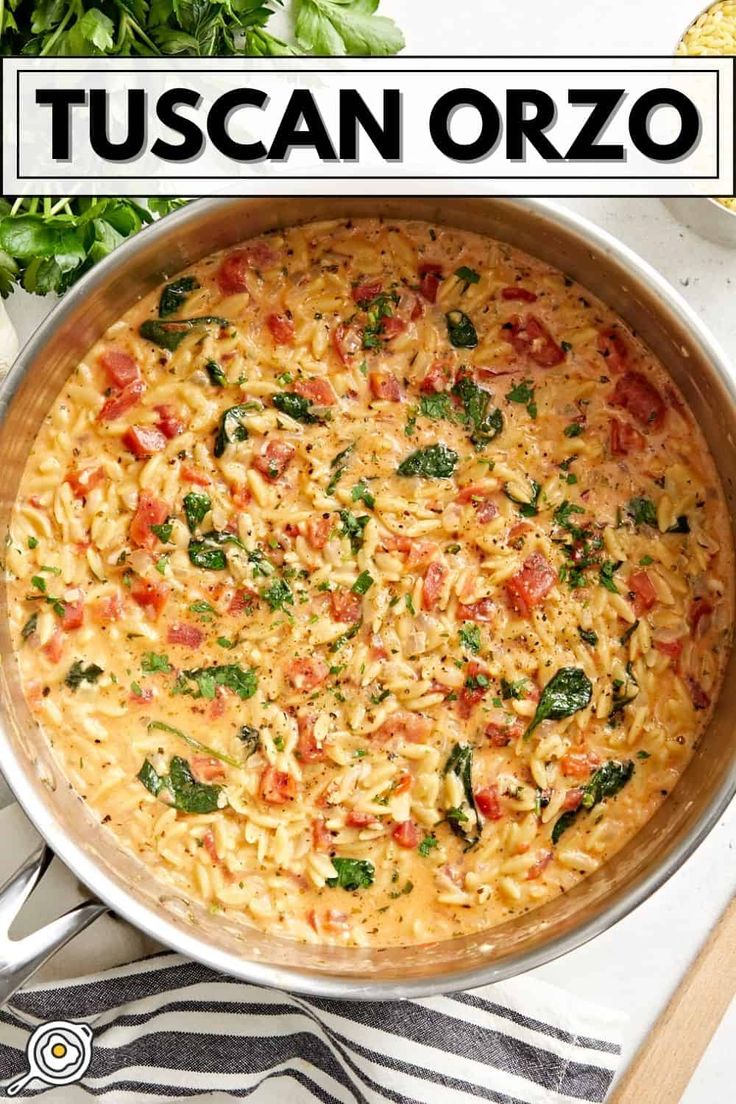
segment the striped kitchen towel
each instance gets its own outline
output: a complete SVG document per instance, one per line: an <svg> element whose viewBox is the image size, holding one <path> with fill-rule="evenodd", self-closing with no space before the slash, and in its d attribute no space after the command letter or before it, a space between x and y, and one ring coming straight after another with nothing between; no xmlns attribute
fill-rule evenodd
<svg viewBox="0 0 736 1104"><path fill-rule="evenodd" d="M372 1003L306 998L243 983L173 954L163 954L89 977L33 986L19 993L0 1015L0 1098L8 1095L8 1086L28 1068L25 1049L34 1028L48 1020L72 1020L91 1025L93 1056L79 1083L55 1088L34 1080L16 1097L70 1104L95 1098L114 1104L178 1101L226 1102L240 1097L258 1104L405 1104L465 1104L480 1100L501 1104L575 1104L604 1101L619 1060L622 1016L579 1000L534 978L521 977L465 993L407 1001Z"/></svg>

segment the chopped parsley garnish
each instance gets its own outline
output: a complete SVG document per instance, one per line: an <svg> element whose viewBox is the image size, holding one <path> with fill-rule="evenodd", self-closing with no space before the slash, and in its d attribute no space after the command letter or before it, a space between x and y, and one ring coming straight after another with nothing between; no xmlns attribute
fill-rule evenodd
<svg viewBox="0 0 736 1104"><path fill-rule="evenodd" d="M424 836L424 837L418 846L418 852L423 857L429 856L434 849L438 846L438 840L434 834L429 834Z"/></svg>
<svg viewBox="0 0 736 1104"><path fill-rule="evenodd" d="M345 472L347 467L347 462L353 452L355 447L354 442L345 448L334 457L330 465L332 473L331 477L326 489L326 494L332 495Z"/></svg>
<svg viewBox="0 0 736 1104"><path fill-rule="evenodd" d="M353 502L361 501L369 508L374 508L375 504L375 499L364 480L362 480L351 489L351 498Z"/></svg>
<svg viewBox="0 0 736 1104"><path fill-rule="evenodd" d="M622 562L604 561L601 565L599 573L599 583L606 589L613 593L619 593L614 578L616 571L622 566Z"/></svg>
<svg viewBox="0 0 736 1104"><path fill-rule="evenodd" d="M277 579L272 582L270 586L261 591L261 596L268 604L272 611L281 610L285 610L286 605L294 605L294 597L287 581L283 579Z"/></svg>
<svg viewBox="0 0 736 1104"><path fill-rule="evenodd" d="M176 682L173 692L214 701L217 686L231 690L243 700L251 698L257 690L258 680L256 673L253 669L244 670L239 664L228 664L183 670Z"/></svg>
<svg viewBox="0 0 736 1104"><path fill-rule="evenodd" d="M512 387L506 394L507 401L519 404L525 406L529 415L533 420L537 415L537 407L535 399L535 388L531 379L524 379L518 384Z"/></svg>
<svg viewBox="0 0 736 1104"><path fill-rule="evenodd" d="M337 876L326 879L326 885L332 888L338 887L348 891L353 891L370 887L373 883L375 875L375 869L372 863L368 861L344 857L335 857L332 861Z"/></svg>
<svg viewBox="0 0 736 1104"><path fill-rule="evenodd" d="M393 316L394 308L399 303L399 297L395 292L382 293L371 300L363 300L358 304L367 314L368 318L362 334L362 348L366 350L373 350L381 347L384 339L383 319Z"/></svg>
<svg viewBox="0 0 736 1104"><path fill-rule="evenodd" d="M340 531L341 535L349 538L352 554L357 554L362 547L364 539L364 530L370 519L369 515L356 516L350 511L346 509L343 509L338 512L343 526Z"/></svg>
<svg viewBox="0 0 736 1104"><path fill-rule="evenodd" d="M167 673L172 669L167 655L163 654L157 654L153 652L147 652L143 657L141 661L141 669L145 674Z"/></svg>
<svg viewBox="0 0 736 1104"><path fill-rule="evenodd" d="M481 638L479 626L473 623L465 623L458 631L459 640L463 648L474 654L479 654L481 646Z"/></svg>

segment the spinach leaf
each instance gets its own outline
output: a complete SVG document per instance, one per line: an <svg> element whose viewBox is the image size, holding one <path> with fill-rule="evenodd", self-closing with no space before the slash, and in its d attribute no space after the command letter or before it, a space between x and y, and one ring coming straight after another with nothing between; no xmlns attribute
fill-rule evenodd
<svg viewBox="0 0 736 1104"><path fill-rule="evenodd" d="M214 386L220 388L227 386L227 378L223 369L216 361L210 360L205 365L205 370L208 376L210 383Z"/></svg>
<svg viewBox="0 0 736 1104"><path fill-rule="evenodd" d="M648 525L654 528L658 527L656 507L652 501L645 497L635 497L629 500L627 508L627 512L637 526Z"/></svg>
<svg viewBox="0 0 736 1104"><path fill-rule="evenodd" d="M153 524L149 526L151 530L159 539L162 543L166 543L170 542L173 526L173 521L168 517L166 521L160 524Z"/></svg>
<svg viewBox="0 0 736 1104"><path fill-rule="evenodd" d="M222 790L221 786L199 783L195 780L188 761L178 756L173 756L170 762L168 775L159 775L147 758L137 776L153 796L159 797L166 790L173 806L180 811L187 813L200 814L212 813L220 807L220 797Z"/></svg>
<svg viewBox="0 0 736 1104"><path fill-rule="evenodd" d="M461 400L466 421L472 428L471 441L478 451L500 434L503 428L503 416L500 409L491 407L492 395L478 385L467 375L457 380L451 392Z"/></svg>
<svg viewBox="0 0 736 1104"><path fill-rule="evenodd" d="M601 585L612 593L619 593L614 578L615 573L622 565L622 561L604 561L601 565L599 573L599 581Z"/></svg>
<svg viewBox="0 0 736 1104"><path fill-rule="evenodd" d="M685 515L679 515L674 524L669 527L666 531L667 533L686 534L690 533L691 529L688 517Z"/></svg>
<svg viewBox="0 0 736 1104"><path fill-rule="evenodd" d="M555 720L564 719L589 706L592 696L592 683L582 669L573 667L564 667L558 670L542 691L534 717L524 734L524 739L528 739L539 724L548 719Z"/></svg>
<svg viewBox="0 0 736 1104"><path fill-rule="evenodd" d="M151 651L144 654L141 663L141 669L145 674L167 673L172 669L167 655L163 654L158 654Z"/></svg>
<svg viewBox="0 0 736 1104"><path fill-rule="evenodd" d="M502 677L500 681L501 700L525 700L527 696L527 689L528 679L524 678L511 682Z"/></svg>
<svg viewBox="0 0 736 1104"><path fill-rule="evenodd" d="M453 832L465 841L465 850L469 850L479 842L482 830L482 820L475 801L472 782L473 750L470 745L457 743L453 748L444 767L443 774L453 773L460 779L465 797L464 805L459 810L449 810L447 818Z"/></svg>
<svg viewBox="0 0 736 1104"><path fill-rule="evenodd" d="M227 319L217 316L202 316L193 318L172 321L146 320L139 326L139 333L141 337L171 352L175 351L188 334L199 329L206 329L212 327L226 327L230 325Z"/></svg>
<svg viewBox="0 0 736 1104"><path fill-rule="evenodd" d="M437 392L430 394L422 394L420 397L420 414L433 420L452 420L455 413L455 408L449 395L445 392Z"/></svg>
<svg viewBox="0 0 736 1104"><path fill-rule="evenodd" d="M434 834L426 834L418 846L418 853L423 857L428 857L433 849L438 846L438 840Z"/></svg>
<svg viewBox="0 0 736 1104"><path fill-rule="evenodd" d="M350 511L346 509L342 509L338 513L344 527L340 531L341 535L349 537L352 553L357 554L362 547L364 540L364 530L370 519L369 515L356 516Z"/></svg>
<svg viewBox="0 0 736 1104"><path fill-rule="evenodd" d="M480 280L480 275L476 270L464 265L458 268L455 272L455 276L464 282L464 286L461 294L465 293L471 284L476 285Z"/></svg>
<svg viewBox="0 0 736 1104"><path fill-rule="evenodd" d="M213 451L216 458L223 456L229 444L246 440L248 436L248 431L243 419L254 409L250 403L235 405L227 410L221 416L216 435Z"/></svg>
<svg viewBox="0 0 736 1104"><path fill-rule="evenodd" d="M449 341L455 347L473 349L479 344L476 330L470 318L463 312L459 310L454 310L446 313L446 322Z"/></svg>
<svg viewBox="0 0 736 1104"><path fill-rule="evenodd" d="M225 570L227 566L227 557L221 546L225 544L233 544L240 548L243 548L242 542L235 535L225 531L212 530L202 535L200 539L191 539L188 548L189 561L195 566L210 570Z"/></svg>
<svg viewBox="0 0 736 1104"><path fill-rule="evenodd" d="M187 300L191 292L200 288L200 284L196 278L190 275L182 277L167 284L162 291L159 302L159 318L166 318L180 309Z"/></svg>
<svg viewBox="0 0 736 1104"><path fill-rule="evenodd" d="M594 631L585 629L579 625L577 630L581 640L594 648L598 642L598 634Z"/></svg>
<svg viewBox="0 0 736 1104"><path fill-rule="evenodd" d="M195 750L226 763L234 767L239 767L243 764L232 757L205 744L181 730L162 721L151 721L147 726L147 731L163 731L176 736L182 740Z"/></svg>
<svg viewBox="0 0 736 1104"><path fill-rule="evenodd" d="M364 480L362 480L351 489L351 498L353 502L361 501L369 508L374 508L375 504L375 497L370 491Z"/></svg>
<svg viewBox="0 0 736 1104"><path fill-rule="evenodd" d="M514 492L509 489L509 483L504 484L503 491L507 498L519 506L519 514L525 517L532 517L537 515L539 511L539 500L541 491L541 487L534 479L529 479L530 495L530 500L528 501L519 498Z"/></svg>
<svg viewBox="0 0 736 1104"><path fill-rule="evenodd" d="M287 391L273 395L272 404L282 413L304 424L319 424L325 420L314 414L311 409L312 405L308 399L295 392Z"/></svg>
<svg viewBox="0 0 736 1104"><path fill-rule="evenodd" d="M183 506L190 532L194 532L212 507L211 500L207 494L193 491L186 494L183 500Z"/></svg>
<svg viewBox="0 0 736 1104"><path fill-rule="evenodd" d="M556 845L561 836L574 822L582 810L589 810L606 798L611 797L618 793L634 774L635 766L632 760L619 761L610 759L593 774L583 790L582 802L577 809L565 812L556 821L552 831L552 843Z"/></svg>
<svg viewBox="0 0 736 1104"><path fill-rule="evenodd" d="M244 725L239 728L236 736L244 744L246 759L249 758L260 749L262 744L260 730L252 726Z"/></svg>
<svg viewBox="0 0 736 1104"><path fill-rule="evenodd" d="M622 679L614 679L613 684L613 695L612 704L607 720L612 726L616 726L622 717L624 708L635 700L639 692L639 685L634 675L632 666L630 662L626 666L626 677Z"/></svg>
<svg viewBox="0 0 736 1104"><path fill-rule="evenodd" d="M359 575L351 587L352 592L360 596L364 596L373 585L375 581L368 571L362 571Z"/></svg>
<svg viewBox="0 0 736 1104"><path fill-rule="evenodd" d="M65 678L65 685L75 692L84 681L91 684L95 684L104 670L96 664L92 663L85 668L81 660L75 660Z"/></svg>
<svg viewBox="0 0 736 1104"><path fill-rule="evenodd" d="M175 692L213 701L216 695L216 687L221 686L234 692L242 700L247 700L255 694L258 686L258 677L253 669L245 670L237 664L227 664L183 670L175 687ZM197 684L195 686L187 685L188 682Z"/></svg>
<svg viewBox="0 0 736 1104"><path fill-rule="evenodd" d="M374 883L375 869L372 863L366 860L336 857L332 860L337 876L326 879L326 885L332 888L339 887L349 891L355 891L359 889L369 887Z"/></svg>
<svg viewBox="0 0 736 1104"><path fill-rule="evenodd" d="M459 458L456 452L441 443L437 443L413 452L402 461L397 468L397 473L402 476L414 476L424 478L450 478L453 474Z"/></svg>
<svg viewBox="0 0 736 1104"><path fill-rule="evenodd" d="M38 613L33 613L25 623L21 631L21 636L23 640L27 640L36 630L38 621Z"/></svg>
<svg viewBox="0 0 736 1104"><path fill-rule="evenodd" d="M347 462L353 452L355 447L354 443L351 443L334 457L330 465L332 473L331 479L326 488L326 495L332 495L345 472L347 467Z"/></svg>

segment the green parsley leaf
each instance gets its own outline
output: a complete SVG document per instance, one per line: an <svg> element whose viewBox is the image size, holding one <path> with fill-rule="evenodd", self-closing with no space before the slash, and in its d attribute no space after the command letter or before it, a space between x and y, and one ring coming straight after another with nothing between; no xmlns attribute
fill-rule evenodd
<svg viewBox="0 0 736 1104"><path fill-rule="evenodd" d="M375 15L379 0L294 0L296 42L304 50L319 56L388 56L398 53L405 45L403 35L392 20L386 17Z"/></svg>
<svg viewBox="0 0 736 1104"><path fill-rule="evenodd" d="M326 885L332 888L338 887L350 891L355 891L359 889L369 887L374 883L375 869L372 863L368 861L344 857L335 857L332 861L337 876L326 879Z"/></svg>
<svg viewBox="0 0 736 1104"><path fill-rule="evenodd" d="M459 629L458 634L461 645L468 651L474 654L479 654L481 647L481 640L480 629L478 625L471 622L467 622Z"/></svg>

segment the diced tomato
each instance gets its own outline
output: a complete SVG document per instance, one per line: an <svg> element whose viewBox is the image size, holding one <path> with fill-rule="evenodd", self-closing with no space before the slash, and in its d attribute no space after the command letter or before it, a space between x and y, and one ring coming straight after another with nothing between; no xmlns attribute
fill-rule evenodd
<svg viewBox="0 0 736 1104"><path fill-rule="evenodd" d="M260 597L254 589L247 588L236 590L229 602L227 609L230 614L236 615L240 613L245 613L250 616L256 609L260 601Z"/></svg>
<svg viewBox="0 0 736 1104"><path fill-rule="evenodd" d="M81 597L73 601L64 602L64 611L60 621L62 630L71 631L80 628L84 622L84 599Z"/></svg>
<svg viewBox="0 0 736 1104"><path fill-rule="evenodd" d="M503 300L510 301L519 301L528 303L532 303L536 301L538 297L535 293L525 288L518 286L509 286L501 289L501 296Z"/></svg>
<svg viewBox="0 0 736 1104"><path fill-rule="evenodd" d="M202 838L202 846L209 856L213 863L218 864L222 861L221 860L217 851L214 833L211 827L208 827Z"/></svg>
<svg viewBox="0 0 736 1104"><path fill-rule="evenodd" d="M645 376L637 372L626 372L618 381L608 401L613 405L627 410L637 422L645 428L657 430L661 429L665 421L666 408L663 398L655 387Z"/></svg>
<svg viewBox="0 0 736 1104"><path fill-rule="evenodd" d="M470 620L485 623L492 621L495 610L495 604L492 598L486 597L476 602L467 604L458 604L457 611L458 618L462 621Z"/></svg>
<svg viewBox="0 0 736 1104"><path fill-rule="evenodd" d="M154 700L154 693L151 687L139 687L135 690L132 690L128 699L138 705L147 704Z"/></svg>
<svg viewBox="0 0 736 1104"><path fill-rule="evenodd" d="M507 535L507 542L511 547L519 548L523 543L524 538L527 533L532 531L533 527L529 522L520 521L513 524L510 528Z"/></svg>
<svg viewBox="0 0 736 1104"><path fill-rule="evenodd" d="M117 621L122 614L124 608L122 598L118 593L98 599L94 605L94 616L96 621L101 624L105 624L109 622Z"/></svg>
<svg viewBox="0 0 736 1104"><path fill-rule="evenodd" d="M657 600L657 592L646 571L638 571L631 574L628 581L629 590L634 593L634 608L636 615L640 616L654 606Z"/></svg>
<svg viewBox="0 0 736 1104"><path fill-rule="evenodd" d="M584 794L584 790L579 787L575 787L567 790L561 806L561 811L573 811L579 807L582 801Z"/></svg>
<svg viewBox="0 0 736 1104"><path fill-rule="evenodd" d="M653 644L656 650L670 658L673 662L673 667L677 668L678 662L682 653L684 642L682 638L670 640L654 640Z"/></svg>
<svg viewBox="0 0 736 1104"><path fill-rule="evenodd" d="M397 402L401 401L401 390L399 382L392 373L379 371L373 371L369 373L369 384L371 392L374 398L381 400L393 402Z"/></svg>
<svg viewBox="0 0 736 1104"><path fill-rule="evenodd" d="M153 619L157 618L167 602L169 589L165 583L158 583L139 577L134 582L131 589L131 595L134 601L145 610Z"/></svg>
<svg viewBox="0 0 736 1104"><path fill-rule="evenodd" d="M560 759L560 768L565 776L580 779L586 779L600 764L600 760L598 756L593 753L577 752L569 752Z"/></svg>
<svg viewBox="0 0 736 1104"><path fill-rule="evenodd" d="M440 284L442 277L443 268L441 264L429 262L424 262L419 265L419 290L421 295L430 303L435 303Z"/></svg>
<svg viewBox="0 0 736 1104"><path fill-rule="evenodd" d="M317 550L323 549L326 545L328 541L330 532L333 527L333 521L330 515L311 515L307 522L306 529L306 538L311 547Z"/></svg>
<svg viewBox="0 0 736 1104"><path fill-rule="evenodd" d="M330 592L331 614L333 620L346 623L353 623L359 620L362 608L362 602L360 596L344 589L337 589Z"/></svg>
<svg viewBox="0 0 736 1104"><path fill-rule="evenodd" d="M545 850L540 853L535 863L530 866L527 872L527 880L533 880L539 878L553 858L553 852L550 850Z"/></svg>
<svg viewBox="0 0 736 1104"><path fill-rule="evenodd" d="M407 329L408 325L407 320L396 313L381 320L381 331L382 335L386 340L390 340L402 333ZM413 318L413 310L411 316Z"/></svg>
<svg viewBox="0 0 736 1104"><path fill-rule="evenodd" d="M706 632L710 622L710 616L713 611L713 605L709 600L701 596L694 599L691 604L689 612L689 621L692 633L695 636L702 635L705 630Z"/></svg>
<svg viewBox="0 0 736 1104"><path fill-rule="evenodd" d="M331 850L334 842L332 833L328 829L324 820L320 818L312 820L311 828L312 842L312 850L316 852L326 853Z"/></svg>
<svg viewBox="0 0 736 1104"><path fill-rule="evenodd" d="M74 497L81 499L85 499L92 489L104 482L105 473L102 467L96 468L87 468L79 470L72 470L68 472L64 481L70 485Z"/></svg>
<svg viewBox="0 0 736 1104"><path fill-rule="evenodd" d="M277 345L291 345L294 343L295 331L294 321L286 315L272 313L267 316L266 321L267 326L274 340Z"/></svg>
<svg viewBox="0 0 736 1104"><path fill-rule="evenodd" d="M134 381L140 379L140 373L137 363L133 357L120 350L110 349L103 352L99 358L100 364L107 374L110 385L121 390Z"/></svg>
<svg viewBox="0 0 736 1104"><path fill-rule="evenodd" d="M488 819L493 820L501 819L503 815L497 788L496 786L488 786L474 792L475 801L478 808L482 815Z"/></svg>
<svg viewBox="0 0 736 1104"><path fill-rule="evenodd" d="M422 603L423 609L429 611L434 609L437 604L445 577L447 574L447 569L442 563L435 561L428 566L424 579L422 590Z"/></svg>
<svg viewBox="0 0 736 1104"><path fill-rule="evenodd" d="M413 782L413 775L408 771L404 771L398 776L393 785L393 790L394 794L401 794L411 789Z"/></svg>
<svg viewBox="0 0 736 1104"><path fill-rule="evenodd" d="M296 392L317 406L331 406L336 403L337 398L332 386L328 380L317 377L297 381L293 388Z"/></svg>
<svg viewBox="0 0 736 1104"><path fill-rule="evenodd" d="M215 757L209 756L195 755L191 761L192 771L197 781L207 783L224 779L226 776L223 763Z"/></svg>
<svg viewBox="0 0 736 1104"><path fill-rule="evenodd" d="M325 681L329 673L329 668L326 662L320 658L305 658L294 659L287 668L287 677L294 689L308 692L314 689Z"/></svg>
<svg viewBox="0 0 736 1104"><path fill-rule="evenodd" d="M186 424L179 415L175 407L168 404L161 404L154 407L159 416L157 424L157 427L167 439L172 439L183 433L186 427Z"/></svg>
<svg viewBox="0 0 736 1104"><path fill-rule="evenodd" d="M181 645L193 648L199 648L204 639L204 634L202 630L194 625L183 623L176 623L168 626L167 631L167 639L168 643Z"/></svg>
<svg viewBox="0 0 736 1104"><path fill-rule="evenodd" d="M493 747L502 747L507 746L521 735L522 728L521 724L517 722L512 722L508 724L499 724L491 721L486 727L484 731L485 736Z"/></svg>
<svg viewBox="0 0 736 1104"><path fill-rule="evenodd" d="M333 935L346 934L350 929L349 920L345 913L331 907L321 914L312 909L307 915L309 923L318 935L328 934Z"/></svg>
<svg viewBox="0 0 736 1104"><path fill-rule="evenodd" d="M332 343L344 365L349 365L355 355L359 353L362 348L362 332L355 324L339 323L332 332Z"/></svg>
<svg viewBox="0 0 736 1104"><path fill-rule="evenodd" d="M411 820L401 822L397 822L392 829L392 837L401 848L412 849L417 847L422 837L422 833L416 824Z"/></svg>
<svg viewBox="0 0 736 1104"><path fill-rule="evenodd" d="M710 707L711 701L710 695L704 690L699 681L691 677L688 682L692 704L695 710L704 710Z"/></svg>
<svg viewBox="0 0 736 1104"><path fill-rule="evenodd" d="M296 452L295 447L287 442L273 439L268 441L262 451L253 458L253 466L259 471L271 482L277 482L289 466Z"/></svg>
<svg viewBox="0 0 736 1104"><path fill-rule="evenodd" d="M146 459L156 453L164 450L166 446L166 438L160 430L152 426L146 426L132 425L127 428L122 437L122 441L126 448L138 459Z"/></svg>
<svg viewBox="0 0 736 1104"><path fill-rule="evenodd" d="M405 536L390 535L382 540L383 548L387 551L396 551L407 556L406 563L407 570L414 571L427 566L433 559L437 553L438 547L436 543L431 541L418 541Z"/></svg>
<svg viewBox="0 0 736 1104"><path fill-rule="evenodd" d="M600 331L597 343L598 350L606 361L606 367L615 372L623 371L628 357L628 346L620 330L613 326Z"/></svg>
<svg viewBox="0 0 736 1104"><path fill-rule="evenodd" d="M382 282L380 281L364 282L356 284L352 289L352 297L355 302L360 305L369 303L380 295L382 291Z"/></svg>
<svg viewBox="0 0 736 1104"><path fill-rule="evenodd" d="M506 582L506 592L513 609L523 617L529 617L531 610L540 604L557 582L557 573L541 553L533 553L524 560L523 568Z"/></svg>
<svg viewBox="0 0 736 1104"><path fill-rule="evenodd" d="M209 718L215 720L223 716L226 710L225 690L221 687L217 687L215 698L210 701L208 711Z"/></svg>
<svg viewBox="0 0 736 1104"><path fill-rule="evenodd" d="M476 510L477 519L481 524L485 524L494 519L499 513L498 507L485 486L481 484L469 484L462 488L456 500L459 504L471 502Z"/></svg>
<svg viewBox="0 0 736 1104"><path fill-rule="evenodd" d="M380 635L374 632L371 637L371 648L373 658L380 659L386 659L388 656L388 651Z"/></svg>
<svg viewBox="0 0 736 1104"><path fill-rule="evenodd" d="M198 486L207 486L211 485L212 481L211 477L205 473L187 464L183 464L180 470L182 480Z"/></svg>
<svg viewBox="0 0 736 1104"><path fill-rule="evenodd" d="M268 266L274 262L276 258L274 251L264 242L258 242L245 248L236 250L227 255L221 263L215 278L221 292L225 295L230 295L248 290L247 276L249 271Z"/></svg>
<svg viewBox="0 0 736 1104"><path fill-rule="evenodd" d="M142 490L139 495L136 510L131 521L129 533L131 541L137 546L151 550L155 547L158 538L151 528L152 524L158 526L164 523L170 512L167 504L156 498L146 490Z"/></svg>
<svg viewBox="0 0 736 1104"><path fill-rule="evenodd" d="M459 693L457 703L458 711L461 718L468 719L477 705L486 695L490 691L490 686L487 669L481 664L475 661L470 661L466 668L466 681Z"/></svg>
<svg viewBox="0 0 736 1104"><path fill-rule="evenodd" d="M407 710L398 710L389 716L374 734L374 738L383 741L394 738L400 738L413 743L422 743L426 741L433 727L433 723L430 718Z"/></svg>
<svg viewBox="0 0 736 1104"><path fill-rule="evenodd" d="M632 452L637 452L644 448L646 442L644 437L631 425L627 422L623 422L613 417L610 421L610 443L611 453L616 456L625 456Z"/></svg>
<svg viewBox="0 0 736 1104"><path fill-rule="evenodd" d="M455 383L455 371L453 363L446 359L436 359L429 367L420 385L420 390L424 393L437 393L450 390Z"/></svg>
<svg viewBox="0 0 736 1104"><path fill-rule="evenodd" d="M296 778L287 772L278 770L274 766L269 766L263 771L260 781L260 796L263 801L276 805L286 804L287 802L296 798L298 793L298 787Z"/></svg>
<svg viewBox="0 0 736 1104"><path fill-rule="evenodd" d="M297 758L306 763L316 762L325 760L325 750L322 744L318 743L315 737L314 731L317 718L314 714L304 713L298 715L297 720L298 727Z"/></svg>
<svg viewBox="0 0 736 1104"><path fill-rule="evenodd" d="M460 504L475 503L487 497L489 493L488 487L484 484L480 483L471 483L462 487L456 497L456 502Z"/></svg>
<svg viewBox="0 0 736 1104"><path fill-rule="evenodd" d="M565 352L556 342L547 328L535 315L529 314L523 317L514 314L502 328L503 337L510 343L517 354L527 356L540 367L549 368L561 364L565 359Z"/></svg>
<svg viewBox="0 0 736 1104"><path fill-rule="evenodd" d="M112 421L116 420L138 403L146 388L144 381L140 379L135 379L122 389L113 393L104 403L98 415L98 421Z"/></svg>
<svg viewBox="0 0 736 1104"><path fill-rule="evenodd" d="M351 827L362 828L374 825L377 821L376 817L371 814L366 812L362 812L352 809L348 814L346 820L346 824Z"/></svg>
<svg viewBox="0 0 736 1104"><path fill-rule="evenodd" d="M58 663L62 656L64 649L64 633L58 628L43 646L42 650L45 656L53 663Z"/></svg>

